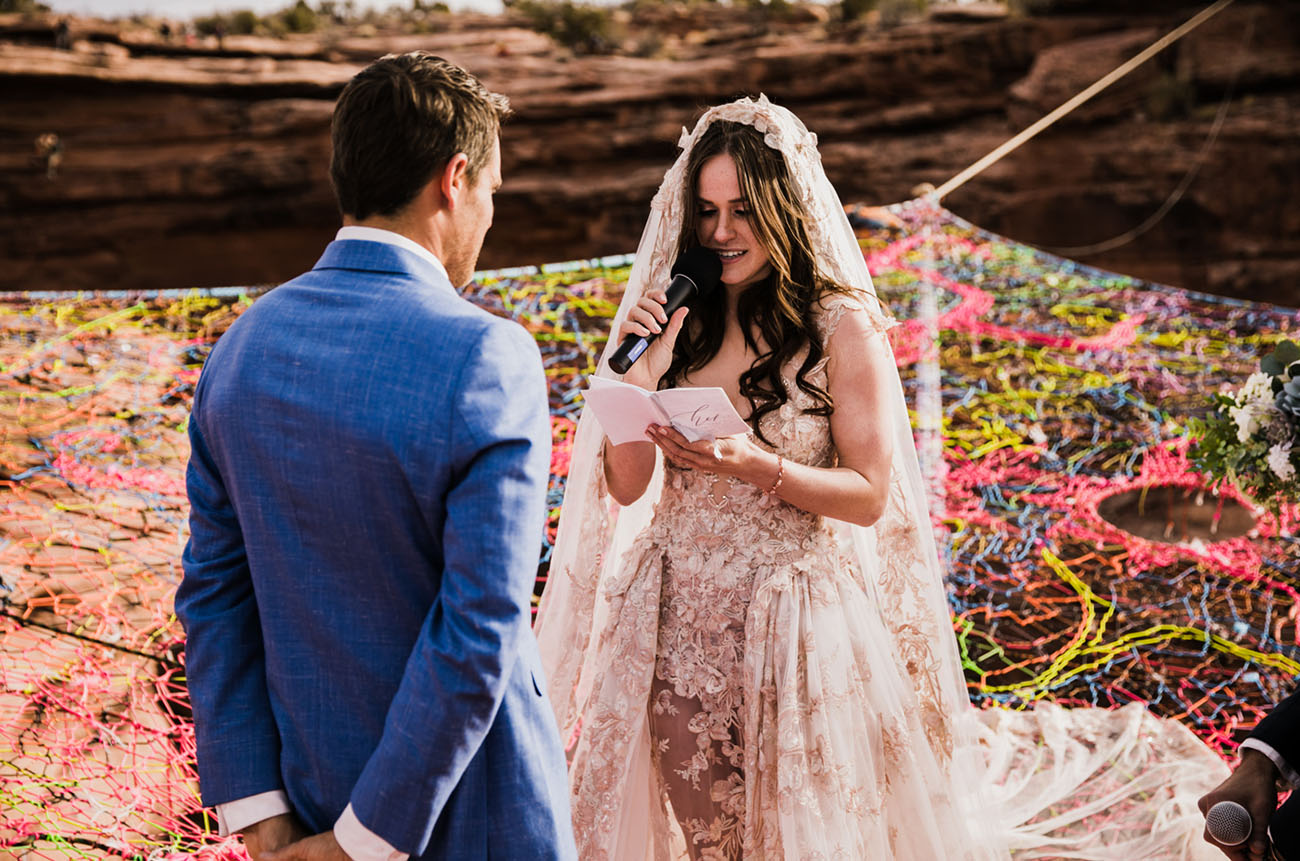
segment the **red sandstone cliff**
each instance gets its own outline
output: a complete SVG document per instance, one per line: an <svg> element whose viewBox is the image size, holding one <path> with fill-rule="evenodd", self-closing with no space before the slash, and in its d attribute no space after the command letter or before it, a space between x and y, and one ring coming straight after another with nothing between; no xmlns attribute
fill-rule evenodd
<svg viewBox="0 0 1300 861"><path fill-rule="evenodd" d="M518 113L503 132L506 180L481 264L490 267L632 251L650 198L674 152L678 131L710 103L760 91L795 110L821 138L824 164L846 200L889 202L906 198L918 182L938 184L1187 17L1191 8L1156 13L925 21L888 30L830 25L810 14L782 24L724 8L657 23L671 57L575 56L505 19L464 18L445 33L288 41L227 39L223 50L172 47L108 24L74 26L72 52L41 45L41 25L0 16L0 289L125 289L275 283L309 266L338 223L326 177L329 113L337 90L367 59L387 51L428 48L459 62L510 97ZM1085 261L1186 287L1300 305L1300 12L1292 4L1240 1L1176 47L948 198L949 207L985 227L1042 245L1081 245L1120 234L1154 212L1183 178L1207 139L1223 94L1234 93L1222 130L1183 198L1155 228L1126 246ZM45 131L58 133L64 152L54 180L34 154L33 140Z"/></svg>

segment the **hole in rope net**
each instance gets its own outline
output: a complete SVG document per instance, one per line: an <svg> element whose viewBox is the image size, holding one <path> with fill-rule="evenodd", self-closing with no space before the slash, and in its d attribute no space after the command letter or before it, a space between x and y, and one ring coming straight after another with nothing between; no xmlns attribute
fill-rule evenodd
<svg viewBox="0 0 1300 861"><path fill-rule="evenodd" d="M1250 509L1234 499L1214 495L1201 488L1170 485L1153 485L1117 493L1103 500L1098 506L1099 516L1124 531L1147 540L1168 543L1186 543L1197 539L1208 543L1246 536L1256 525L1256 517Z"/></svg>

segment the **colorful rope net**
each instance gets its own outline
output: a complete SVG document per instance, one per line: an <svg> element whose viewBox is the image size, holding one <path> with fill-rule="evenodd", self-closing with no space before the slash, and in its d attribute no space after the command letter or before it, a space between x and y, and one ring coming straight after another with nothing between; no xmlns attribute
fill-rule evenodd
<svg viewBox="0 0 1300 861"><path fill-rule="evenodd" d="M879 290L902 323L891 335L909 396L936 489L936 522L948 564L954 621L975 702L1021 709L1043 699L1108 707L1139 699L1160 715L1177 718L1221 751L1289 689L1300 665L1297 507L1223 535L1191 536L1182 513L1242 502L1231 490L1215 499L1186 467L1183 421L1204 407L1206 392L1243 379L1269 344L1300 325L1294 311L1198 296L1081 266L989 234L923 201L893 209L903 227L860 234ZM191 293L147 296L11 296L0 300L0 628L0 856L24 858L243 859L237 840L217 838L215 821L199 805L192 730L184 684L183 635L171 608L186 531L184 427L194 383L212 344L252 299ZM481 274L465 297L526 326L536 337L548 372L554 441L548 533L539 558L538 594L543 588L585 376L593 370L627 277L629 258ZM1112 516L1125 495L1134 496L1156 528Z"/></svg>

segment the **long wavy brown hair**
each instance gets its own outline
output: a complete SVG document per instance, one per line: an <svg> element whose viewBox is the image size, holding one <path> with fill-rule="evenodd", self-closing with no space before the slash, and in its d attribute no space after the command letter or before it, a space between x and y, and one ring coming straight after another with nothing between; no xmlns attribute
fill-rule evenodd
<svg viewBox="0 0 1300 861"><path fill-rule="evenodd" d="M809 352L796 373L795 384L816 402L808 414L830 416L834 407L830 393L806 378L825 353L815 325L815 305L826 294L849 292L820 272L806 227L807 214L796 196L783 155L765 144L762 134L749 124L721 121L711 124L690 153L685 176L687 200L695 201L701 167L714 156L726 154L733 158L754 233L769 256L772 268L770 276L748 287L738 299L737 317L746 344L757 358L739 380L740 393L749 401L752 411L748 422L757 436L771 445L760 429L761 418L788 402L790 394L780 373L785 364L807 344ZM694 302L686 324L676 342L672 362L659 387L671 387L688 374L705 366L721 350L726 320L726 293L722 287ZM698 237L699 207L687 205L678 240L678 253L701 244Z"/></svg>

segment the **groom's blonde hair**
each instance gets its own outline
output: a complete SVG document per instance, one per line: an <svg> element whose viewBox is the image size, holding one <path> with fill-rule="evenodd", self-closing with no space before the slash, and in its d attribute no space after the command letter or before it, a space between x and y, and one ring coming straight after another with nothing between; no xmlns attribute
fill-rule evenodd
<svg viewBox="0 0 1300 861"><path fill-rule="evenodd" d="M375 215L393 215L408 205L425 185L459 152L468 156L468 177L472 182L487 162L499 133L501 121L511 112L506 97L488 91L479 80L464 69L430 53L419 51L383 56L364 69L347 84L336 103L332 123L331 181L342 213L359 220Z"/></svg>

